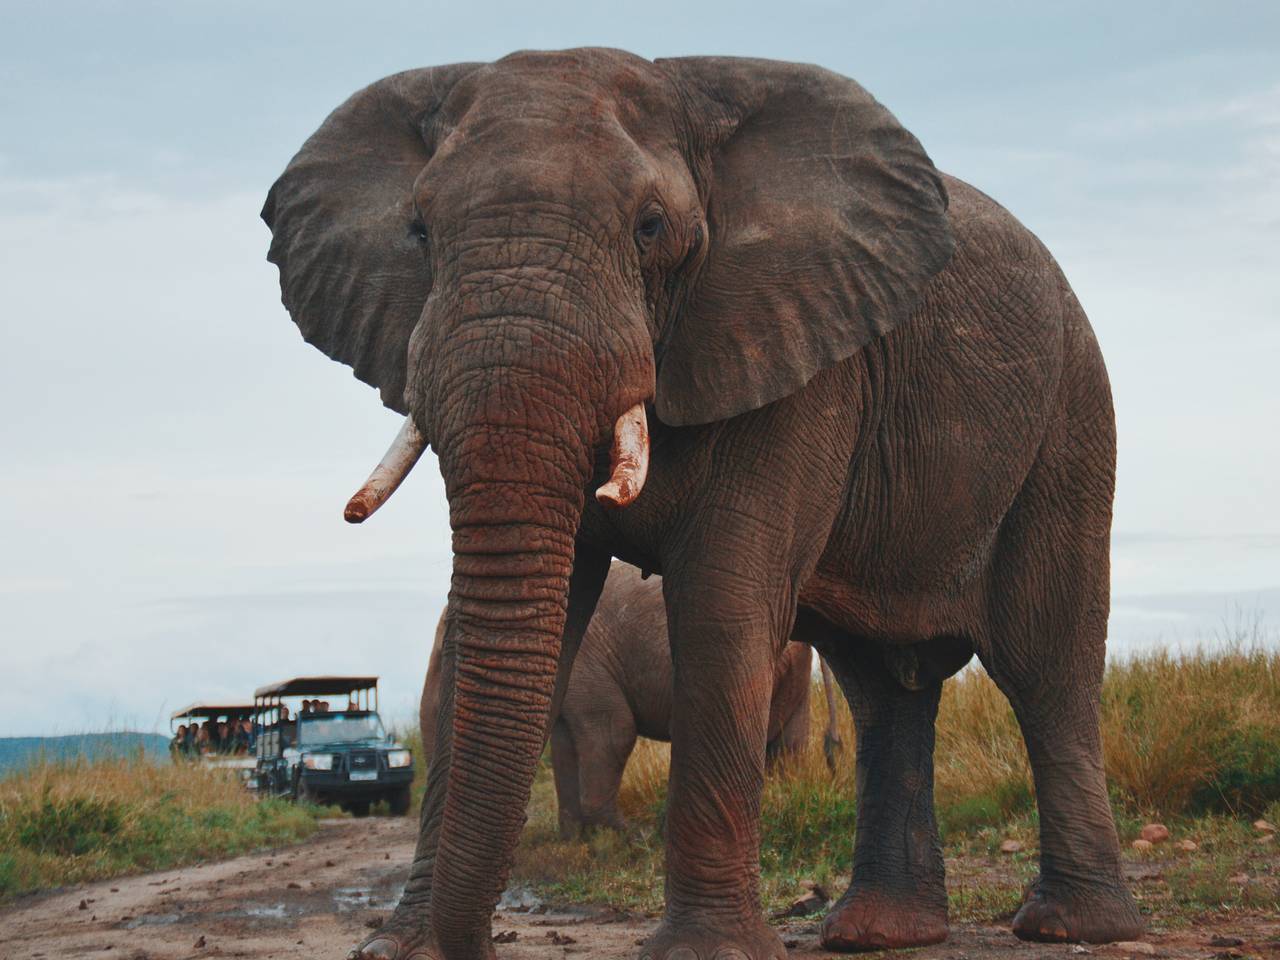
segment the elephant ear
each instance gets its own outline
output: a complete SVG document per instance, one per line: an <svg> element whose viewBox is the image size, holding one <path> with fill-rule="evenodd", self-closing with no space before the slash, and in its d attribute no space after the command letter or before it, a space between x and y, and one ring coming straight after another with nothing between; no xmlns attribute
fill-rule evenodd
<svg viewBox="0 0 1280 960"><path fill-rule="evenodd" d="M659 418L672 425L692 425L727 418L762 406L799 390L818 372L844 360L875 337L886 333L909 317L930 278L946 265L954 249L946 213L948 200L940 175L917 140L857 82L814 66L735 58L682 58L656 61L681 91L687 113L695 172L706 208L710 241L706 260L660 342L656 405Z"/></svg>
<svg viewBox="0 0 1280 960"><path fill-rule="evenodd" d="M268 259L279 267L282 300L306 340L333 359L351 366L356 377L378 389L384 405L404 414L408 341L430 291L431 277L424 247L411 233L413 185L431 157L428 123L454 84L479 64L459 64L397 73L362 89L333 111L295 156L269 192L261 215L273 234Z"/></svg>

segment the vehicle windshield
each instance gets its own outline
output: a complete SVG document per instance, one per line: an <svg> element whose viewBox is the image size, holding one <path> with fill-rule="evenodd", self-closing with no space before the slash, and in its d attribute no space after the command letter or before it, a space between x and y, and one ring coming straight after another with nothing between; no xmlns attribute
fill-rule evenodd
<svg viewBox="0 0 1280 960"><path fill-rule="evenodd" d="M353 742L370 739L385 740L385 731L377 713L352 713L329 713L318 716L301 716L299 727L299 745Z"/></svg>

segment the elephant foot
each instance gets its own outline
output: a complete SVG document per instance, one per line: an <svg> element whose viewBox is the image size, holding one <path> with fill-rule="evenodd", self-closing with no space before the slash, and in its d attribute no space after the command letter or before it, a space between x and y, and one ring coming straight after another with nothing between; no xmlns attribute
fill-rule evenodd
<svg viewBox="0 0 1280 960"><path fill-rule="evenodd" d="M583 830L583 826L580 820L567 814L562 809L559 816L558 829L559 838L563 841L573 841L577 840L581 837Z"/></svg>
<svg viewBox="0 0 1280 960"><path fill-rule="evenodd" d="M758 918L743 921L709 924L674 924L666 920L645 943L640 952L640 960L786 960L787 952L776 932Z"/></svg>
<svg viewBox="0 0 1280 960"><path fill-rule="evenodd" d="M847 952L916 947L939 943L948 938L948 927L945 895L933 906L865 888L850 888L831 910L822 924L821 943L828 950Z"/></svg>
<svg viewBox="0 0 1280 960"><path fill-rule="evenodd" d="M402 917L398 908L391 919L348 953L347 960L443 960L443 953L435 944L428 917Z"/></svg>
<svg viewBox="0 0 1280 960"><path fill-rule="evenodd" d="M1065 888L1041 877L1031 887L1013 922L1013 932L1019 939L1043 942L1079 942L1100 943L1137 940L1144 932L1144 923L1129 890L1123 884Z"/></svg>
<svg viewBox="0 0 1280 960"><path fill-rule="evenodd" d="M595 833L602 831L610 831L625 835L630 826L615 808L577 815L561 810L558 823L560 839L570 841L588 838Z"/></svg>

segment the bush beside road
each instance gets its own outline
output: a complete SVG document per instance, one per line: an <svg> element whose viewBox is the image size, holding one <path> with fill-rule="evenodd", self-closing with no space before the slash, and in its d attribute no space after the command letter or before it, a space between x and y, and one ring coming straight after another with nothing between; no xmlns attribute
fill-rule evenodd
<svg viewBox="0 0 1280 960"><path fill-rule="evenodd" d="M261 847L294 843L313 833L319 808L276 800L258 801L238 783L232 772L190 764L158 764L140 754L130 758L42 762L0 778L0 898L57 886L222 858Z"/></svg>

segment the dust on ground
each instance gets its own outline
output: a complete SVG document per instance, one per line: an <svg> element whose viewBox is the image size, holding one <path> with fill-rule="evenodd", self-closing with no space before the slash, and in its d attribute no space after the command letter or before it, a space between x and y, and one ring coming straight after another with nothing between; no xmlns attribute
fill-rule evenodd
<svg viewBox="0 0 1280 960"><path fill-rule="evenodd" d="M24 898L0 910L0 960L81 957L127 960L175 960L179 958L345 958L347 951L387 917L405 881L414 846L416 821L409 819L326 820L313 838L300 845L215 863L85 885ZM1212 920L1199 927L1162 933L1157 922L1141 946L1028 945L1017 941L1009 931L1007 919L991 924L954 924L947 943L899 955L917 960L1074 960L1095 953L1101 960L1137 956L1229 960L1242 956L1280 960L1280 918L1261 915L1236 915ZM640 953L637 944L656 928L659 919L592 907L547 906L527 891L509 891L494 920L500 960L540 960L634 958ZM793 957L831 956L819 945L817 919L782 922L777 928Z"/></svg>

